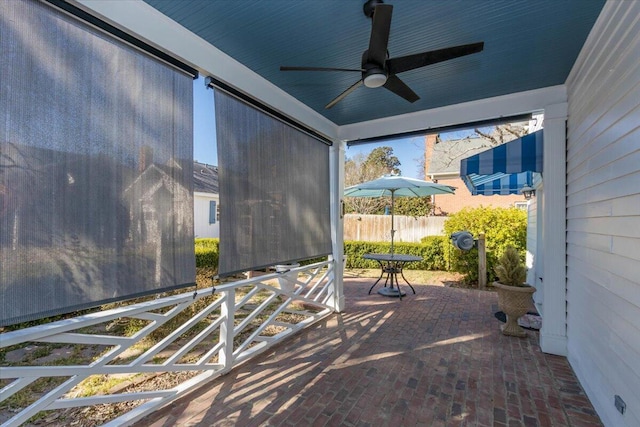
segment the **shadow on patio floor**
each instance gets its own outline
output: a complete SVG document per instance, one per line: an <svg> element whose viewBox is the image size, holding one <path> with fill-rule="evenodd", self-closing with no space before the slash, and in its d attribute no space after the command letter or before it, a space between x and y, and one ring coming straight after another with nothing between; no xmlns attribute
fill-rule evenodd
<svg viewBox="0 0 640 427"><path fill-rule="evenodd" d="M528 331L528 337L521 339L503 336L499 330L500 322L492 315L497 310L497 295L493 292L415 284L416 295L409 293L401 300L366 293L374 280L346 278L345 283L346 308L343 313L332 316L297 334L223 377L217 379L139 422L138 426L376 426L597 426L601 423L565 358L540 353L538 332Z"/></svg>

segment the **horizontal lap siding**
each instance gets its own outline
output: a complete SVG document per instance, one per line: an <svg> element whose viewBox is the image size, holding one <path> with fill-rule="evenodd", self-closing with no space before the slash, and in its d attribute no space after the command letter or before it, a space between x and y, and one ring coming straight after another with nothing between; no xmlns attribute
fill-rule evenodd
<svg viewBox="0 0 640 427"><path fill-rule="evenodd" d="M219 238L219 220L212 224L209 223L210 207L210 201L216 201L217 205L219 202L217 196L213 196L208 193L196 193L194 196L194 233L196 238Z"/></svg>
<svg viewBox="0 0 640 427"><path fill-rule="evenodd" d="M608 2L567 82L569 106L567 161L567 309L569 359L603 421L610 426L640 426L640 249L640 186L640 2ZM627 411L624 416L617 412L613 404L616 393L627 403Z"/></svg>

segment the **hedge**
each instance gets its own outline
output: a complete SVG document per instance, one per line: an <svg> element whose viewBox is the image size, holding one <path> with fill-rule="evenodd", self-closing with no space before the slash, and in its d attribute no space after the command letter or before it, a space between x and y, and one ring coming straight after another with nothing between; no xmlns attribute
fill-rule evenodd
<svg viewBox="0 0 640 427"><path fill-rule="evenodd" d="M420 256L425 259L420 262L408 263L405 268L415 270L444 270L446 265L443 248L448 244L448 240L441 236L430 236L424 239L422 243L411 243L399 242L394 244L395 252ZM389 242L376 242L346 241L344 247L347 258L347 268L367 268L376 269L380 267L376 261L363 259L362 255L369 253L389 253ZM195 243L196 267L207 267L217 269L218 261L219 239L209 238L196 238ZM324 260L323 257L299 262L304 265Z"/></svg>
<svg viewBox="0 0 640 427"><path fill-rule="evenodd" d="M218 269L219 255L219 238L195 238L195 248L196 268L212 268L216 270ZM306 265L326 260L326 257L321 257L298 262L302 265Z"/></svg>
<svg viewBox="0 0 640 427"><path fill-rule="evenodd" d="M494 265L507 246L512 245L518 249L523 258L526 247L527 215L525 211L514 208L479 207L474 209L466 208L455 214L451 215L444 225L445 236L429 236L422 239L420 243L394 242L395 252L420 256L424 261L408 263L405 268L413 270L440 270L455 271L465 274L467 282L478 281L478 254L475 248L467 252L463 252L453 247L448 237L455 231L468 230L476 237L481 233L486 234L487 268L489 282L495 280ZM375 261L362 258L365 253L389 253L390 242L344 241L347 268L358 268L377 269L380 265ZM218 261L219 239L199 238L195 240L196 267L211 267L217 269ZM303 265L323 260L317 257L316 259L299 262Z"/></svg>
<svg viewBox="0 0 640 427"><path fill-rule="evenodd" d="M444 248L448 240L442 236L430 236L423 239L422 243L394 242L394 252L398 253L414 255L423 257L423 261L407 263L404 268L408 270L445 270L446 262L444 255ZM377 269L379 266L378 261L365 259L361 257L367 253L389 253L390 247L390 242L385 242L344 241L344 250L347 258L346 263L346 268L356 268Z"/></svg>
<svg viewBox="0 0 640 427"><path fill-rule="evenodd" d="M209 267L217 270L219 258L219 238L195 238L195 248L196 268L202 268Z"/></svg>

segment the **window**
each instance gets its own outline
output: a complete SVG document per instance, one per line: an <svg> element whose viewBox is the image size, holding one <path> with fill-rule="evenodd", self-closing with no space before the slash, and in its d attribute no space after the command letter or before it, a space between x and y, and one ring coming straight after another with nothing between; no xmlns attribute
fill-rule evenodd
<svg viewBox="0 0 640 427"><path fill-rule="evenodd" d="M209 224L214 224L216 223L217 211L217 205L216 201L210 201L209 204Z"/></svg>

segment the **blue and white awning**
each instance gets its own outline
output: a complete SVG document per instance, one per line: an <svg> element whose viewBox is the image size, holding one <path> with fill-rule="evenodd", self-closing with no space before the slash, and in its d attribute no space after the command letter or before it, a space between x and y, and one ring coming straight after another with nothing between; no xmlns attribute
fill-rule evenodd
<svg viewBox="0 0 640 427"><path fill-rule="evenodd" d="M518 194L524 185L531 186L533 182L533 172L541 173L543 169L543 129L535 132L465 159L461 160L460 175L472 195L499 195Z"/></svg>

